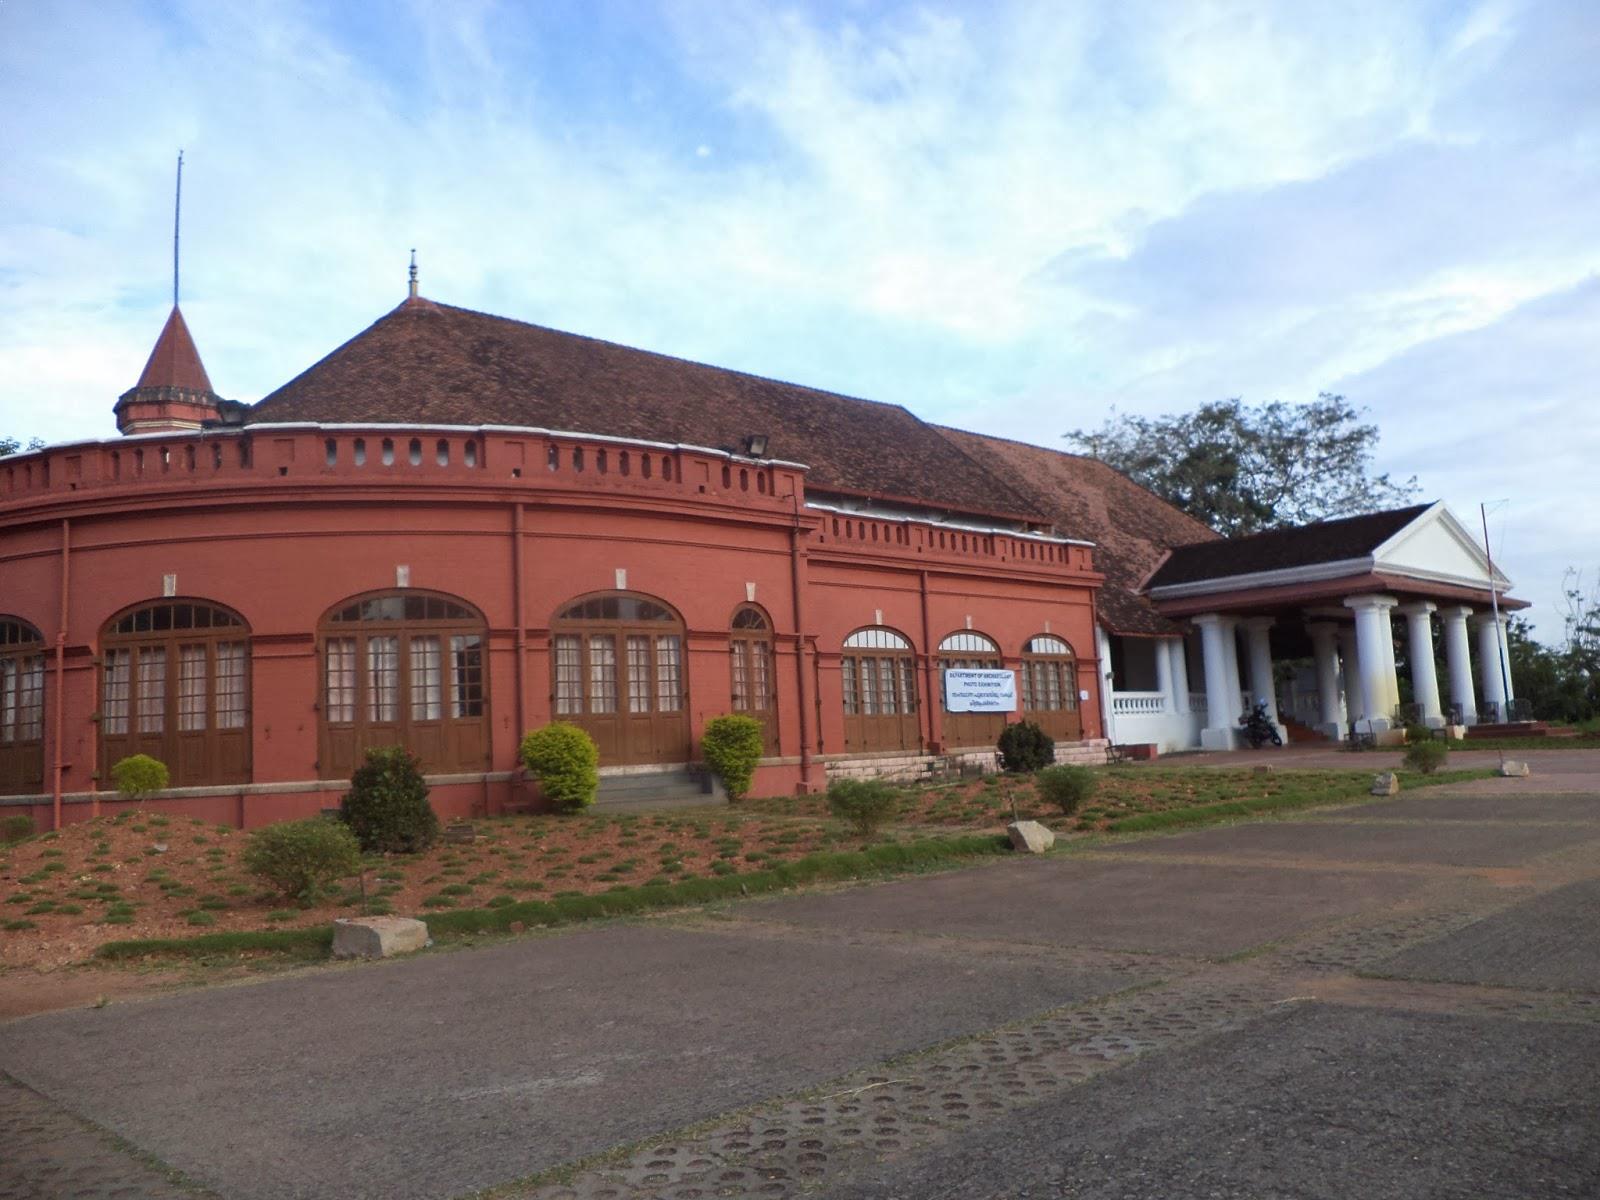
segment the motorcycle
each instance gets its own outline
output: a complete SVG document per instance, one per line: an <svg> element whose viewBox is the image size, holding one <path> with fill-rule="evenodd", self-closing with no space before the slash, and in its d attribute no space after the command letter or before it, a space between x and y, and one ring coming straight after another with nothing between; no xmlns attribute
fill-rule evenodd
<svg viewBox="0 0 1600 1200"><path fill-rule="evenodd" d="M1265 701L1259 701L1251 711L1241 716L1239 724L1252 749L1258 749L1269 742L1275 746L1283 746L1283 740L1277 726L1268 713Z"/></svg>

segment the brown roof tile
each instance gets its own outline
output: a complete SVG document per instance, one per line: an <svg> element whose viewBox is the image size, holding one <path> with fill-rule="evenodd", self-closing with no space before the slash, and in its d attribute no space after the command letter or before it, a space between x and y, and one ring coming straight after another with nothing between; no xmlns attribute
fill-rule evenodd
<svg viewBox="0 0 1600 1200"><path fill-rule="evenodd" d="M179 308L175 305L159 336L135 388L175 388L211 393L212 388L193 339Z"/></svg>
<svg viewBox="0 0 1600 1200"><path fill-rule="evenodd" d="M1015 489L903 407L847 397L423 300L408 300L255 406L250 420L522 425L742 450L749 434L767 434L769 456L810 465L809 489L908 499L949 510L1049 520L1028 493Z"/></svg>
<svg viewBox="0 0 1600 1200"><path fill-rule="evenodd" d="M1062 534L1096 542L1095 563L1108 578L1097 603L1102 622L1115 633L1139 635L1171 634L1178 627L1158 614L1148 599L1136 593L1138 586L1171 547L1204 540L1215 545L1221 536L1100 461L1026 443L941 427L945 436L995 473L1003 475L1049 514Z"/></svg>
<svg viewBox="0 0 1600 1200"><path fill-rule="evenodd" d="M1267 531L1231 539L1178 547L1147 583L1151 588L1359 558L1371 554L1377 547L1429 509L1428 503L1399 509Z"/></svg>

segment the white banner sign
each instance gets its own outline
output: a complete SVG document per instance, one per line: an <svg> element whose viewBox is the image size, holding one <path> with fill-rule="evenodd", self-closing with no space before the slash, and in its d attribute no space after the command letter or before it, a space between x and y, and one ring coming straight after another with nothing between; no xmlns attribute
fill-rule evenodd
<svg viewBox="0 0 1600 1200"><path fill-rule="evenodd" d="M1010 670L949 668L943 671L946 707L951 712L1014 712L1018 709L1016 673Z"/></svg>

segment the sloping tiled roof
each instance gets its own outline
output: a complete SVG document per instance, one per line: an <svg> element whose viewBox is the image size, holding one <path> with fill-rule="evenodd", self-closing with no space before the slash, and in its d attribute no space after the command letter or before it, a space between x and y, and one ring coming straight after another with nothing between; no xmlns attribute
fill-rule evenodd
<svg viewBox="0 0 1600 1200"><path fill-rule="evenodd" d="M179 308L175 305L159 336L135 388L175 388L211 393L212 387L199 355L197 348Z"/></svg>
<svg viewBox="0 0 1600 1200"><path fill-rule="evenodd" d="M1177 547L1148 583L1150 588L1363 558L1430 508L1425 504L1399 509L1269 531L1246 536Z"/></svg>
<svg viewBox="0 0 1600 1200"><path fill-rule="evenodd" d="M1118 634L1172 634L1178 627L1158 614L1149 600L1136 592L1139 585L1170 547L1203 540L1219 545L1219 534L1098 460L1033 445L954 429L940 428L945 437L1022 490L1054 520L1062 534L1096 542L1095 564L1108 578L1098 598L1098 614L1105 625Z"/></svg>
<svg viewBox="0 0 1600 1200"><path fill-rule="evenodd" d="M254 406L250 420L519 425L693 444L742 452L748 435L767 434L767 456L809 464L809 489L907 499L962 512L1049 520L1027 494L1011 487L903 407L842 396L419 299L410 299Z"/></svg>

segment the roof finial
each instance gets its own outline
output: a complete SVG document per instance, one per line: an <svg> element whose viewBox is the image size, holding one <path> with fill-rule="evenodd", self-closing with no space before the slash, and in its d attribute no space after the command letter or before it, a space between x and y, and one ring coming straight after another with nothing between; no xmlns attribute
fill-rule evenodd
<svg viewBox="0 0 1600 1200"><path fill-rule="evenodd" d="M173 294L174 309L178 306L179 298L179 236L181 209L181 183L183 160L183 152L180 148L177 163L177 173L175 194L174 235Z"/></svg>
<svg viewBox="0 0 1600 1200"><path fill-rule="evenodd" d="M419 293L418 280L418 271L416 259L416 250L412 247L409 272L409 297L413 299L417 298Z"/></svg>

